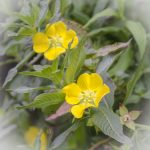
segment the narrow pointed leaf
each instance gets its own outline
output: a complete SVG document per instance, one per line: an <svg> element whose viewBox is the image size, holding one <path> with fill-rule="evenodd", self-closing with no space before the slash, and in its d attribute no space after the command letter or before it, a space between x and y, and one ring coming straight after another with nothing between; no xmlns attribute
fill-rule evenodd
<svg viewBox="0 0 150 150"><path fill-rule="evenodd" d="M43 93L45 94L41 94L36 97L33 102L27 105L23 106L17 107L18 109L27 108L41 108L53 105L59 104L63 102L64 100L64 94L62 93Z"/></svg>
<svg viewBox="0 0 150 150"><path fill-rule="evenodd" d="M50 149L48 150L53 150L57 148L62 144L63 144L63 143L71 132L74 132L79 126L79 124L77 123L75 124L74 124L69 128L54 139L54 140L50 146Z"/></svg>
<svg viewBox="0 0 150 150"><path fill-rule="evenodd" d="M131 144L131 142L129 138L125 135L123 133L123 129L120 121L119 116L118 116L110 110L104 107L101 107L92 117L93 122L96 126L100 128L103 133L111 137L121 143L127 144Z"/></svg>
<svg viewBox="0 0 150 150"><path fill-rule="evenodd" d="M132 34L139 48L141 58L143 57L146 47L147 41L147 37L146 32L144 28L139 22L131 21L127 21L126 24L126 26L128 29Z"/></svg>
<svg viewBox="0 0 150 150"><path fill-rule="evenodd" d="M85 59L86 53L85 55L85 51L82 45L81 47L79 47L75 49L73 49L68 59L68 66L66 72L66 82L68 83L73 82L76 76L79 72L81 68L83 65Z"/></svg>
<svg viewBox="0 0 150 150"><path fill-rule="evenodd" d="M29 93L35 91L46 90L50 90L50 86L34 87L33 87L21 86L23 87L19 87L15 89L8 89L8 91L12 91L18 93Z"/></svg>
<svg viewBox="0 0 150 150"><path fill-rule="evenodd" d="M97 20L102 17L106 17L117 16L116 12L112 9L108 8L106 9L105 9L102 11L96 14L88 21L84 27L86 28L87 27Z"/></svg>

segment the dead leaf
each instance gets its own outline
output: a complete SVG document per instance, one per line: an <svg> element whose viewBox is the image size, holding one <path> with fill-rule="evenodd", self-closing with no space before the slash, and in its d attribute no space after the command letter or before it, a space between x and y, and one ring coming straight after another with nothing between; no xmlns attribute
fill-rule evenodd
<svg viewBox="0 0 150 150"><path fill-rule="evenodd" d="M70 105L65 102L57 109L59 110L55 111L57 112L53 114L46 119L48 121L54 120L61 116L62 116L69 112L70 110L71 105Z"/></svg>
<svg viewBox="0 0 150 150"><path fill-rule="evenodd" d="M127 42L121 42L110 45L105 46L99 49L96 55L97 57L101 56L105 56L111 53L113 53L121 50L122 49L127 48L129 45L132 39L131 39Z"/></svg>

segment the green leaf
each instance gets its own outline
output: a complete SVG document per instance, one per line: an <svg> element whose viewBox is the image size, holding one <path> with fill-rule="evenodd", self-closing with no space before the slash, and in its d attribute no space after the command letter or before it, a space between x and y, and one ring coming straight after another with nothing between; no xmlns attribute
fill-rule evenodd
<svg viewBox="0 0 150 150"><path fill-rule="evenodd" d="M108 27L103 27L96 29L95 29L91 31L87 34L88 37L95 36L97 34L102 33L100 32L108 33L117 32L121 31L121 28L114 26L116 27L112 26L106 26Z"/></svg>
<svg viewBox="0 0 150 150"><path fill-rule="evenodd" d="M20 74L29 76L33 76L37 77L44 78L48 79L52 81L56 84L60 84L62 81L62 71L58 70L57 70L53 68L55 66L49 66L47 65L43 66L39 65L35 65L34 68L35 70L39 70L37 71L30 71L20 72ZM52 71L54 70L55 72Z"/></svg>
<svg viewBox="0 0 150 150"><path fill-rule="evenodd" d="M20 45L24 45L26 43L25 40L18 40L16 41L15 39L12 39L11 41L9 41L9 43L7 43L7 45L4 46L2 44L0 45L0 56L2 56L6 54L6 55L11 55L10 53L13 53L14 54L13 56L15 55L16 56L14 53L17 53L13 51L13 52L10 52L10 53L8 51L12 49L15 50L15 48L13 48Z"/></svg>
<svg viewBox="0 0 150 150"><path fill-rule="evenodd" d="M84 27L86 28L87 27L93 23L97 20L102 17L106 17L117 16L117 13L112 9L108 8L106 9L105 9L102 11L96 14L86 23Z"/></svg>
<svg viewBox="0 0 150 150"><path fill-rule="evenodd" d="M30 10L31 14L32 24L35 25L37 21L39 16L39 12L41 8L39 8L38 4L33 2L32 3Z"/></svg>
<svg viewBox="0 0 150 150"><path fill-rule="evenodd" d="M10 69L6 77L5 81L3 85L4 88L7 84L8 83L16 76L18 71L16 67L11 69Z"/></svg>
<svg viewBox="0 0 150 150"><path fill-rule="evenodd" d="M146 47L147 41L147 37L146 32L144 28L139 22L131 21L127 21L126 24L126 26L128 29L132 34L139 48L140 52L141 59L143 57Z"/></svg>
<svg viewBox="0 0 150 150"><path fill-rule="evenodd" d="M61 15L60 11L61 7L61 1L59 0L55 0L55 7L54 5L55 8L53 14L53 16L50 20L50 22L54 22L58 21Z"/></svg>
<svg viewBox="0 0 150 150"><path fill-rule="evenodd" d="M31 52L27 55L26 56L22 61L18 63L15 67L10 70L9 71L7 75L4 83L3 86L4 87L11 81L13 80L11 79L15 79L14 78L17 74L18 70L31 58L34 54L33 50L32 52Z"/></svg>
<svg viewBox="0 0 150 150"><path fill-rule="evenodd" d="M77 22L81 22L79 23L84 24L90 19L89 16L84 13L83 12L76 9L74 9L72 13L72 17L76 19L74 20L77 20Z"/></svg>
<svg viewBox="0 0 150 150"><path fill-rule="evenodd" d="M50 146L50 149L48 150L53 150L57 148L62 144L63 144L63 143L71 132L74 132L79 126L79 124L77 123L75 124L74 124L69 128L54 139L54 140Z"/></svg>
<svg viewBox="0 0 150 150"><path fill-rule="evenodd" d="M96 1L95 7L93 13L94 11L94 15L95 14L103 10L107 7L108 7L110 1L108 0L98 0L100 1Z"/></svg>
<svg viewBox="0 0 150 150"><path fill-rule="evenodd" d="M18 13L13 14L18 17L21 21L30 26L31 26L35 23L33 23L33 18L32 20L31 16L26 15L28 16Z"/></svg>
<svg viewBox="0 0 150 150"><path fill-rule="evenodd" d="M35 25L39 15L39 10L40 10L37 3L31 2L27 2L28 8L24 8L27 9L25 14L25 12L14 13L14 15L18 17L18 19L19 19L24 23L28 25L33 27ZM26 7L25 5L24 7Z"/></svg>
<svg viewBox="0 0 150 150"><path fill-rule="evenodd" d="M112 108L112 107L114 103L114 95L116 88L116 86L112 79L110 78L108 74L104 73L106 74L102 74L104 81L105 84L109 86L110 90L110 93L109 93L103 98L102 103L104 103L107 107Z"/></svg>
<svg viewBox="0 0 150 150"><path fill-rule="evenodd" d="M119 108L119 114L122 116L126 115L127 113L128 115L128 109L123 105L122 104Z"/></svg>
<svg viewBox="0 0 150 150"><path fill-rule="evenodd" d="M131 95L138 80L139 80L143 73L144 68L143 61L144 60L142 60L139 65L135 72L130 79L127 84L127 88L125 100L125 103L129 103L128 100L129 102L129 98Z"/></svg>
<svg viewBox="0 0 150 150"><path fill-rule="evenodd" d="M72 50L68 58L68 66L66 72L66 81L68 85L70 82L73 82L76 76L79 72L84 63L85 57L86 56L85 51L82 45L81 47L79 47L75 49Z"/></svg>
<svg viewBox="0 0 150 150"><path fill-rule="evenodd" d="M47 93L41 94L36 97L33 102L25 106L17 107L18 109L31 108L41 108L53 105L58 104L64 101L64 95L65 94L56 92L54 93Z"/></svg>
<svg viewBox="0 0 150 150"><path fill-rule="evenodd" d="M133 52L131 48L130 47L128 48L127 49L119 58L117 62L109 71L110 76L112 76L120 73L125 72L132 63L133 57ZM125 63L122 63L123 62Z"/></svg>
<svg viewBox="0 0 150 150"><path fill-rule="evenodd" d="M125 5L125 0L117 0L117 1L119 8L118 7L119 11L119 14L122 19L126 18L124 17Z"/></svg>
<svg viewBox="0 0 150 150"><path fill-rule="evenodd" d="M58 70L59 62L59 58L55 58L57 59L53 60L51 67L52 71L54 72Z"/></svg>
<svg viewBox="0 0 150 150"><path fill-rule="evenodd" d="M121 143L130 144L131 144L131 142L129 138L125 135L123 134L123 130L122 126L120 122L119 116L118 116L110 110L104 107L102 107L98 109L92 117L93 122L96 126L100 128L103 133L111 137Z"/></svg>
<svg viewBox="0 0 150 150"><path fill-rule="evenodd" d="M141 98L142 97L136 94L132 94L130 97L130 100L124 103L127 105L130 104L136 104L140 102Z"/></svg>
<svg viewBox="0 0 150 150"><path fill-rule="evenodd" d="M19 129L20 127L20 131L23 132L27 131L30 126L30 124L29 117L30 119L29 114L27 111L23 110L22 111L20 110L18 115L16 119L17 125Z"/></svg>
<svg viewBox="0 0 150 150"><path fill-rule="evenodd" d="M44 78L50 79L50 74L51 76L52 71L50 66L47 66L40 68L42 70L38 71L30 71L20 72L20 74L30 76L34 76Z"/></svg>
<svg viewBox="0 0 150 150"><path fill-rule="evenodd" d="M66 11L66 9L67 11L72 3L72 1L70 0L60 0L61 2L61 14L64 14Z"/></svg>
<svg viewBox="0 0 150 150"><path fill-rule="evenodd" d="M19 29L21 30L18 31L19 36L31 36L36 33L36 29L34 28L27 27L23 27Z"/></svg>
<svg viewBox="0 0 150 150"><path fill-rule="evenodd" d="M47 1L40 1L40 7L39 14L38 18L36 22L36 26L40 26L43 22L48 12L48 10L49 2Z"/></svg>
<svg viewBox="0 0 150 150"><path fill-rule="evenodd" d="M56 70L58 71L53 72L50 77L50 81L51 79L55 84L60 85L62 84L63 80L62 81L63 77L63 72L60 70Z"/></svg>
<svg viewBox="0 0 150 150"><path fill-rule="evenodd" d="M50 86L34 87L30 87L22 86L23 87L19 87L15 89L8 89L8 91L12 91L18 93L29 93L34 91L45 90L50 90Z"/></svg>

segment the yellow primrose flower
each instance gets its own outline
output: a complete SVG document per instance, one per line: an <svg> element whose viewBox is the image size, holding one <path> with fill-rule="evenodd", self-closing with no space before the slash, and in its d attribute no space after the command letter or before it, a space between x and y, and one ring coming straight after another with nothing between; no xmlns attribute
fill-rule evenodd
<svg viewBox="0 0 150 150"><path fill-rule="evenodd" d="M106 94L110 92L110 91L109 87L105 84L104 84L102 79L100 75L96 73L89 74L85 73L81 75L80 75L77 81L77 83L72 83L64 87L63 90L66 95L65 99L67 103L73 105L71 108L71 112L74 116L76 118L81 118L83 115L84 110L89 107L98 107L101 100Z"/></svg>
<svg viewBox="0 0 150 150"><path fill-rule="evenodd" d="M24 136L26 141L28 145L33 146L37 137L40 133L41 129L34 126L31 126L26 132ZM45 133L43 132L41 135L40 139L41 141L41 146L40 150L46 150L47 148L47 137Z"/></svg>
<svg viewBox="0 0 150 150"><path fill-rule="evenodd" d="M48 24L46 27L45 33L41 32L36 33L33 37L33 50L37 53L44 53L44 57L49 60L53 60L58 57L58 56L66 51L69 47L69 44L71 49L76 47L78 43L78 38L75 31L71 29L67 30L67 26L62 22L60 21L52 24Z"/></svg>

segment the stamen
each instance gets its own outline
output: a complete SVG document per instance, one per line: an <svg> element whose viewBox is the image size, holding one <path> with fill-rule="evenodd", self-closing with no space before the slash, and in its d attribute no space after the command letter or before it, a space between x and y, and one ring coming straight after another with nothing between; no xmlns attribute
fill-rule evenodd
<svg viewBox="0 0 150 150"><path fill-rule="evenodd" d="M88 90L81 92L81 93L79 97L80 101L84 103L87 103L94 104L94 102L96 98L96 93L95 92L90 90Z"/></svg>
<svg viewBox="0 0 150 150"><path fill-rule="evenodd" d="M62 46L62 43L63 39L61 37L57 36L52 36L54 37L50 38L51 43L51 47L55 47Z"/></svg>

